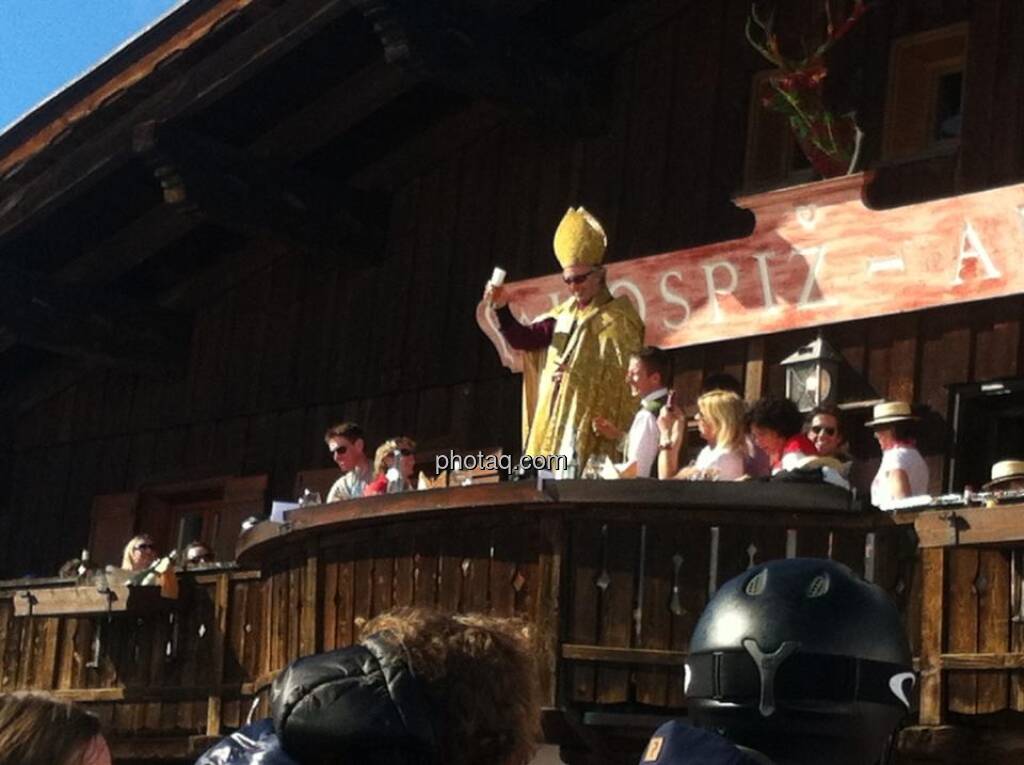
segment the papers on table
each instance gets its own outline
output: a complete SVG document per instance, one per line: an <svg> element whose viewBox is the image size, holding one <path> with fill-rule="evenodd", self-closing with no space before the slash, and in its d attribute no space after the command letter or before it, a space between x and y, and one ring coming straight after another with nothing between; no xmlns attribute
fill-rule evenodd
<svg viewBox="0 0 1024 765"><path fill-rule="evenodd" d="M297 502L273 501L271 510L270 521L283 524L286 520L287 513L301 506Z"/></svg>

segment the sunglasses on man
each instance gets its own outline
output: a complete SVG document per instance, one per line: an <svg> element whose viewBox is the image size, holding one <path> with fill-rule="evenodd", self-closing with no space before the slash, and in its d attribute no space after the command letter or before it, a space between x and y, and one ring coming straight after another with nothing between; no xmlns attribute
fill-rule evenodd
<svg viewBox="0 0 1024 765"><path fill-rule="evenodd" d="M566 285L582 285L589 277L595 273L597 269L593 269L583 274L572 276L562 276L563 280Z"/></svg>
<svg viewBox="0 0 1024 765"><path fill-rule="evenodd" d="M838 430L834 427L819 425L813 425L810 429L810 433L817 435L823 433L828 436L835 436Z"/></svg>
<svg viewBox="0 0 1024 765"><path fill-rule="evenodd" d="M330 451L332 457L338 455L343 455L348 451L348 447L344 445L339 445L331 448Z"/></svg>

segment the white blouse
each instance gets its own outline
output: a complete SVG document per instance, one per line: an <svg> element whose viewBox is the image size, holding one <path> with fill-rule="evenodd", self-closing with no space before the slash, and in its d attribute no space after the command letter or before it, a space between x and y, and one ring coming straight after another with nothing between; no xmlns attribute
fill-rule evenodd
<svg viewBox="0 0 1024 765"><path fill-rule="evenodd" d="M728 449L723 446L705 446L699 453L694 463L694 467L700 470L715 469L718 480L734 480L742 477L745 473L745 455L743 449Z"/></svg>

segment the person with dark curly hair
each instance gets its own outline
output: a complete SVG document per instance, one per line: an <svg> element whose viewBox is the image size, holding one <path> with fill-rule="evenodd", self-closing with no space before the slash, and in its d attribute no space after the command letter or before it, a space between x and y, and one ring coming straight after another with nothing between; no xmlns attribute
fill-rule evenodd
<svg viewBox="0 0 1024 765"><path fill-rule="evenodd" d="M477 614L450 614L422 608L399 608L371 619L360 631L364 640L376 635L377 639L400 647L422 685L427 703L436 713L440 761L446 765L527 765L533 757L540 734L540 694L536 662L534 628L521 620Z"/></svg>
<svg viewBox="0 0 1024 765"><path fill-rule="evenodd" d="M0 765L111 765L111 754L97 718L72 703L58 700L36 693L0 693Z"/></svg>
<svg viewBox="0 0 1024 765"><path fill-rule="evenodd" d="M541 734L541 709L535 628L522 620L478 614L453 614L422 608L401 608L376 616L363 626L356 645L298 659L280 671L271 688L271 718L244 727L207 751L195 765L221 765L226 762L244 765L336 765L341 762L368 765L529 765Z"/></svg>
<svg viewBox="0 0 1024 765"><path fill-rule="evenodd" d="M767 397L756 401L748 415L748 421L755 443L769 455L773 474L780 471L796 469L806 458L818 455L816 447L803 431L804 418L794 403L787 399Z"/></svg>

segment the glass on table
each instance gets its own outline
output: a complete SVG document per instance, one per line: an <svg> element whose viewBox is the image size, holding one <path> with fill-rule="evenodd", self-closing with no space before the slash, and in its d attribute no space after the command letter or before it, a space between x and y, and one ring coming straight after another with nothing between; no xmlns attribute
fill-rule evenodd
<svg viewBox="0 0 1024 765"><path fill-rule="evenodd" d="M580 477L582 479L592 480L601 478L601 471L606 457L598 452L589 456L585 464Z"/></svg>

